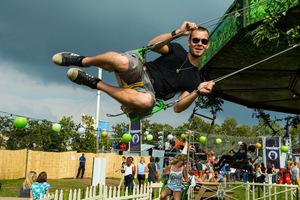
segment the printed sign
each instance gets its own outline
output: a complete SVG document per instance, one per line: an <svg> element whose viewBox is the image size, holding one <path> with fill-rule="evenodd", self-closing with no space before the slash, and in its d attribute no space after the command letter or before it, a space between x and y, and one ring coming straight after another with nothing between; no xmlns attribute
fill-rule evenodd
<svg viewBox="0 0 300 200"><path fill-rule="evenodd" d="M141 132L141 124L140 120L134 122L130 121L130 133L132 136L132 140L130 142L130 147L129 145L130 152L140 152L141 150L141 142L140 138Z"/></svg>

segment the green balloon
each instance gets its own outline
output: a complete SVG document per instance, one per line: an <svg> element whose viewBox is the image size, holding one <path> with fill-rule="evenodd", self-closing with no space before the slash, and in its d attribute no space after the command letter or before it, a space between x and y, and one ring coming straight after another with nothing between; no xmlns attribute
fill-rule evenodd
<svg viewBox="0 0 300 200"><path fill-rule="evenodd" d="M284 145L283 144L280 148L281 152L286 153L290 150L289 149L288 146Z"/></svg>
<svg viewBox="0 0 300 200"><path fill-rule="evenodd" d="M205 136L201 136L199 139L200 143L206 143L207 142L207 138Z"/></svg>
<svg viewBox="0 0 300 200"><path fill-rule="evenodd" d="M222 141L219 137L217 140L216 138L216 143L218 144L222 143Z"/></svg>
<svg viewBox="0 0 300 200"><path fill-rule="evenodd" d="M127 133L123 134L122 138L124 142L130 142L132 138L131 134Z"/></svg>
<svg viewBox="0 0 300 200"><path fill-rule="evenodd" d="M147 140L150 141L153 139L153 135L149 134L147 136Z"/></svg>
<svg viewBox="0 0 300 200"><path fill-rule="evenodd" d="M56 123L52 125L52 129L55 131L59 131L61 129L61 125L57 123Z"/></svg>
<svg viewBox="0 0 300 200"><path fill-rule="evenodd" d="M23 129L27 124L27 119L23 117L18 117L16 118L15 118L14 122L14 126L19 129Z"/></svg>

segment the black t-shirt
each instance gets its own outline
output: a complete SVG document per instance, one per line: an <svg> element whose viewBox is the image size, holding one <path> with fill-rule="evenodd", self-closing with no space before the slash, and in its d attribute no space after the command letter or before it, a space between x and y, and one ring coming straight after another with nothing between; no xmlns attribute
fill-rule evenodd
<svg viewBox="0 0 300 200"><path fill-rule="evenodd" d="M168 95L173 93L177 93L187 91L190 93L198 88L198 87L201 82L200 76L198 70L198 68L190 63L187 57L187 52L180 44L176 43L169 43L168 45L169 49L169 53L161 56L155 60L151 62L146 63L147 70L154 82L153 84L156 98L163 99ZM181 68L180 72L176 74L176 70Z"/></svg>

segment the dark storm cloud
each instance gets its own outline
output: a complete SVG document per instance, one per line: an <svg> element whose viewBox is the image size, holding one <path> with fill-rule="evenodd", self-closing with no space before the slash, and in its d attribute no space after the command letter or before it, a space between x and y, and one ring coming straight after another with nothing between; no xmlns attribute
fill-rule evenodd
<svg viewBox="0 0 300 200"><path fill-rule="evenodd" d="M5 0L1 2L0 15L1 34L0 41L1 45L0 50L0 54L1 58L15 62L22 72L41 77L45 80L50 81L62 81L65 77L65 73L60 69L53 65L51 61L52 55L60 51L73 51L85 55L93 55L109 51L114 51L123 52L127 50L136 49L148 44L148 41L159 34L171 31L179 27L184 20L194 21L198 23L223 14L229 6L231 2L221 0L218 6L214 1L172 1L148 1L132 0L128 1L120 0L102 1L91 0L87 1L77 0L68 1L54 0L49 1L37 0L28 0L24 1L14 0Z"/></svg>
<svg viewBox="0 0 300 200"><path fill-rule="evenodd" d="M70 82L66 77L67 68L59 67L53 64L51 60L55 53L63 51L70 51L88 56L111 51L123 52L129 50L140 48L158 35L178 29L183 21L192 21L198 24L211 19L222 16L234 0L154 0L148 1L140 0L17 0L1 0L0 9L0 50L1 70L9 68L7 77L0 77L0 81L12 81L6 87L12 87L11 90L0 88L1 95L6 97L5 102L1 102L2 106L1 110L33 116L32 117L57 119L72 112L76 112L85 105L87 100L83 100L82 105L77 98L92 98L94 94L92 90L80 87ZM239 122L244 122L248 124L251 119L251 110L247 113L246 108L239 106L232 110L233 104L225 104L224 112L220 113L218 120L222 122L226 117L236 117ZM188 119L191 113L191 109L180 114L176 114L170 109L149 119L154 122L181 124ZM103 109L111 108L102 112L100 119L113 120L122 120L127 122L126 118L105 119L105 113L117 114L120 110L118 103L103 94ZM103 80L111 84L117 85L113 73L103 72ZM97 75L97 69L95 67L86 70L93 75ZM146 59L151 60L156 57L155 53L150 53ZM15 74L23 81L18 81L18 85L14 85ZM178 41L186 46L186 38ZM94 107L89 114L95 115ZM204 114L209 115L208 111L200 111ZM34 96L38 97L33 99L26 96ZM36 94L29 92L36 89ZM35 109L31 108L34 101ZM210 24L203 24L204 28ZM42 99L37 102L37 98ZM22 90L26 91L23 95Z"/></svg>

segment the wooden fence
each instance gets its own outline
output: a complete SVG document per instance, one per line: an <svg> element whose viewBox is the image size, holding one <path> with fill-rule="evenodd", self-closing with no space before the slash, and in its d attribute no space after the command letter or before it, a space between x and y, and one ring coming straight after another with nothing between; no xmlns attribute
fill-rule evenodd
<svg viewBox="0 0 300 200"><path fill-rule="evenodd" d="M298 194L298 185L282 184L275 184L255 183L249 183L249 181L246 185L246 200L250 200L271 199L281 199L290 200L299 199Z"/></svg>
<svg viewBox="0 0 300 200"><path fill-rule="evenodd" d="M0 156L1 160L0 165L0 179L13 179L25 177L26 161L26 156L27 150L25 149L21 150L0 150Z"/></svg>
<svg viewBox="0 0 300 200"><path fill-rule="evenodd" d="M76 177L77 171L79 164L79 157L81 157L82 153L78 153L74 151L66 152L49 152L35 151L24 149L22 150L0 150L0 155L1 159L0 166L0 179L15 179L24 178L28 171L34 171L38 173L43 171L47 172L48 178L49 179L72 178ZM102 157L107 158L106 173L106 177L121 178L121 171L115 172L115 170L121 168L122 159L122 155L118 155L113 153L85 153L86 161L86 165L85 170L84 177L92 177L93 159L95 157ZM137 164L140 160L140 156L132 156L134 159L134 163ZM150 156L145 157L146 164L148 164Z"/></svg>

